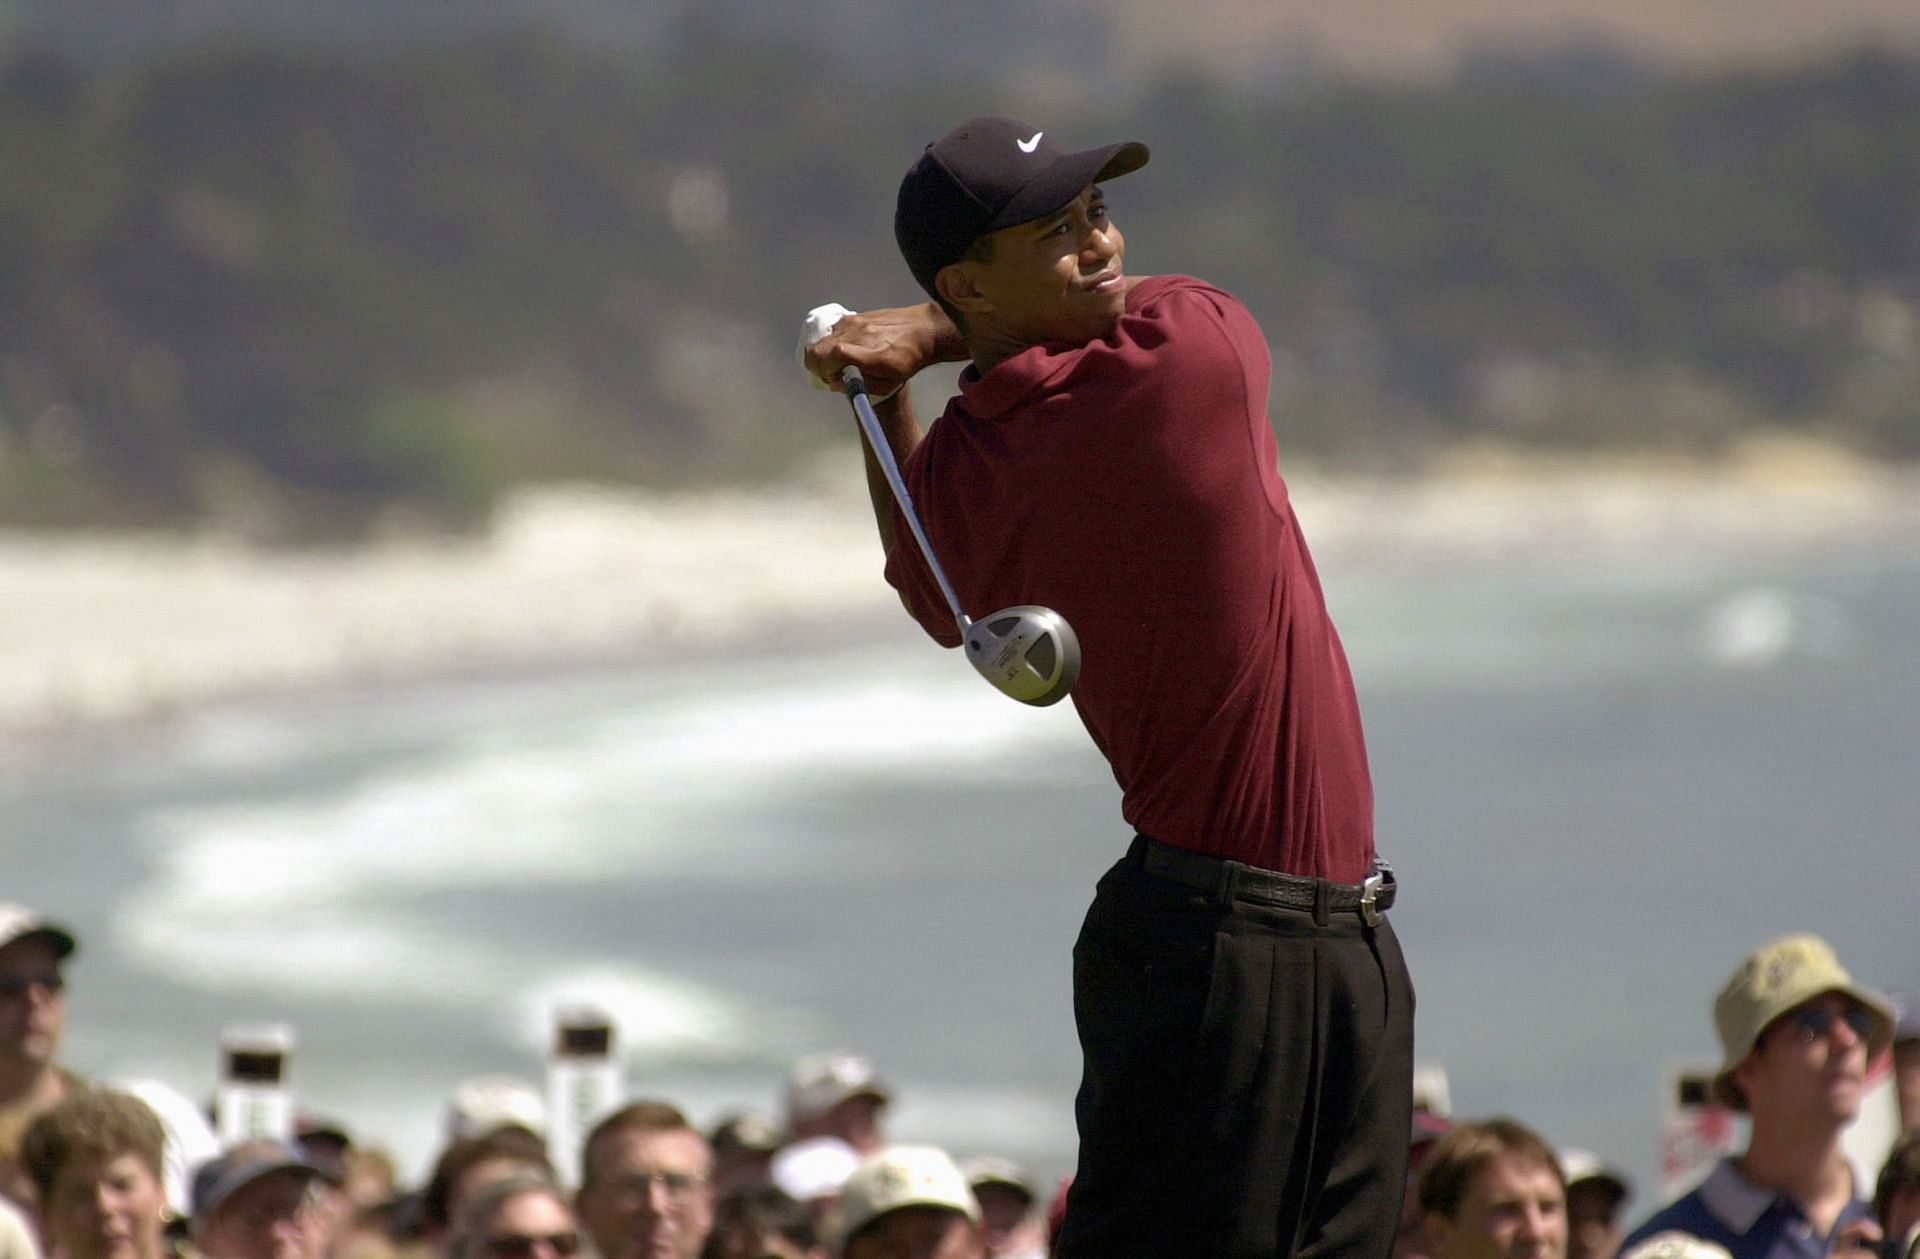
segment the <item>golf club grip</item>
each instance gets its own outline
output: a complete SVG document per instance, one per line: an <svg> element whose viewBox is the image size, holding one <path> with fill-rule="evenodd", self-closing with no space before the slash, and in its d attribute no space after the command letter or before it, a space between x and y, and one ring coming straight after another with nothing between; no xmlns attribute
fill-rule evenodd
<svg viewBox="0 0 1920 1259"><path fill-rule="evenodd" d="M971 625L923 527L894 455L870 402L861 372L857 366L849 365L842 370L841 378L870 449L879 463L897 503L900 507L939 587L963 635Z"/></svg>

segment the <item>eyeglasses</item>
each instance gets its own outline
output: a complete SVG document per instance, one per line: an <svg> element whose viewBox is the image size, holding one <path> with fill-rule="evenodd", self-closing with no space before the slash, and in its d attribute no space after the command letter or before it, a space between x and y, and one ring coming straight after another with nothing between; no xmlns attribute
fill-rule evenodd
<svg viewBox="0 0 1920 1259"><path fill-rule="evenodd" d="M685 1201L707 1183L705 1176L694 1173L671 1172L635 1172L611 1179L608 1183L609 1192L624 1200L639 1201L650 1198L653 1187L657 1184L669 1201Z"/></svg>
<svg viewBox="0 0 1920 1259"><path fill-rule="evenodd" d="M1876 1029L1876 1020L1872 1012L1860 1005L1851 1004L1838 1013L1825 1006L1803 1006L1791 1012L1785 1017L1796 1027L1800 1042L1809 1044L1830 1033L1835 1020L1844 1021L1857 1039L1863 1042L1869 1041Z"/></svg>
<svg viewBox="0 0 1920 1259"><path fill-rule="evenodd" d="M57 995L64 990L64 979L57 971L35 974L0 977L0 1000L16 1001L26 997L33 987L43 988L49 995Z"/></svg>
<svg viewBox="0 0 1920 1259"><path fill-rule="evenodd" d="M485 1251L498 1259L530 1259L542 1246L562 1259L571 1259L580 1249L579 1233L570 1231L550 1234L505 1234L486 1238Z"/></svg>

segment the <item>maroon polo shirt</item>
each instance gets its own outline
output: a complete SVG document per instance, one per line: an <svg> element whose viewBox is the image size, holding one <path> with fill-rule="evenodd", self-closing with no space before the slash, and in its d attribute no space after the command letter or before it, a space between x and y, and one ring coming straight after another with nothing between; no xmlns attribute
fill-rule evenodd
<svg viewBox="0 0 1920 1259"><path fill-rule="evenodd" d="M1372 794L1358 704L1348 665L1282 479L1267 409L1271 364L1264 337L1238 300L1191 277L1158 277L1136 283L1113 330L1091 344L1032 346L981 374L968 366L956 397L902 468L929 535L968 614L979 618L1006 606L1036 602L1061 612L1078 632L1084 663L1072 700L1123 789L1122 815L1135 829L1170 844L1273 869L1355 884L1367 875L1373 858ZM898 508L886 573L926 632L947 647L960 644L959 632Z"/></svg>

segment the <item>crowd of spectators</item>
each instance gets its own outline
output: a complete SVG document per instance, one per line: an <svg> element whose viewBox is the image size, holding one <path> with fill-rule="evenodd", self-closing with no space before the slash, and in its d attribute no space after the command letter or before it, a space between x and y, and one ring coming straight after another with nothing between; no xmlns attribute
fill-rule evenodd
<svg viewBox="0 0 1920 1259"><path fill-rule="evenodd" d="M20 906L0 905L0 1259L939 1259L1045 1259L1070 1186L1043 1186L1006 1158L955 1159L937 1147L891 1142L886 1125L893 1090L865 1057L839 1051L794 1063L780 1120L743 1110L702 1130L668 1100L629 1100L599 1120L577 1149L551 1149L542 1094L512 1077L481 1077L455 1086L447 1102L445 1144L422 1184L404 1184L391 1158L341 1125L303 1114L289 1134L220 1144L198 1111L86 1080L59 1064L67 964L78 945L71 931ZM1589 1152L1555 1147L1515 1118L1458 1119L1418 1104L1409 1138L1409 1187L1393 1259L1806 1259L1858 1250L1890 1259L1920 1259L1920 1018L1854 982L1822 940L1792 935L1763 946L1741 964L1713 1005L1725 1058L1711 1085L1715 1101L1750 1117L1747 1149L1720 1162L1695 1189L1626 1226L1635 1191L1626 1176ZM1889 1051L1905 1128L1869 1185L1841 1152L1841 1136L1860 1108L1869 1063Z"/></svg>

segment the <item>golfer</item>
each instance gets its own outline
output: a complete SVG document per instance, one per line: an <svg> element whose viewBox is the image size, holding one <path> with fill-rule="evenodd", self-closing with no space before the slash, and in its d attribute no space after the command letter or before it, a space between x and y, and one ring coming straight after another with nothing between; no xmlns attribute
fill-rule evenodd
<svg viewBox="0 0 1920 1259"><path fill-rule="evenodd" d="M1138 142L1072 152L1040 125L977 117L930 145L900 183L896 243L932 303L847 316L806 354L807 369L832 384L845 364L859 365L930 536L965 606L1049 605L1074 625L1084 658L1073 702L1122 787L1122 815L1135 833L1126 855L1102 879L1074 951L1075 1009L1085 1065L1076 1107L1081 1149L1058 1253L1066 1258L1388 1255L1399 1218L1410 1124L1413 992L1386 913L1396 884L1374 855L1371 788L1355 688L1283 481L1267 412L1270 358L1261 329L1233 296L1193 278L1130 278L1102 185L1148 162ZM891 583L928 634L951 647L960 637L941 594L869 454L869 475ZM924 366L966 360L957 398L923 434L907 383Z"/></svg>

